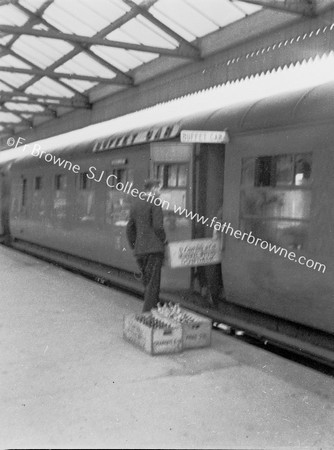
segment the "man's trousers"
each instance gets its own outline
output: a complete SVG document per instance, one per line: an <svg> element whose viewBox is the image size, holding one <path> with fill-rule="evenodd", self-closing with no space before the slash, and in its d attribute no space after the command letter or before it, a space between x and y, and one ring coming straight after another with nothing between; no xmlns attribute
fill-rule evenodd
<svg viewBox="0 0 334 450"><path fill-rule="evenodd" d="M144 297L144 303L142 312L147 312L156 307L159 300L161 270L164 257L164 253L152 253L147 255L137 256L137 262L142 274L142 280L145 288Z"/></svg>

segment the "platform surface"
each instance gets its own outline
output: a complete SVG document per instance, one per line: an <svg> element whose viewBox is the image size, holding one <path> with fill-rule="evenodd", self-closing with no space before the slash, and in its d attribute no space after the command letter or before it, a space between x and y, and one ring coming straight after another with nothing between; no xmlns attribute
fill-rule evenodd
<svg viewBox="0 0 334 450"><path fill-rule="evenodd" d="M186 351L177 355L161 356L149 356L122 339L122 315L141 311L141 302L127 294L101 285L52 265L4 247L0 246L0 345L1 358L0 379L0 448L190 448L209 449L213 448L274 449L334 449L334 378L214 331L211 347Z"/></svg>

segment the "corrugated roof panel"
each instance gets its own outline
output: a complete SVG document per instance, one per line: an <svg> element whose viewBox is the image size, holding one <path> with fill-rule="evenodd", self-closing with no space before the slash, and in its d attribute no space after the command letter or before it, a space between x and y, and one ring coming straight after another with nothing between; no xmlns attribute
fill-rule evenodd
<svg viewBox="0 0 334 450"><path fill-rule="evenodd" d="M159 2L158 4L156 4L150 9L150 13L157 19L186 40L190 42L194 40L197 36L189 31L190 30L185 29L181 21L180 23L175 21L174 18L169 17L164 10L160 10L159 6Z"/></svg>
<svg viewBox="0 0 334 450"><path fill-rule="evenodd" d="M83 75L106 77L112 78L115 77L115 73L94 60L91 56L81 53L76 56L62 65L57 68L56 71L61 72L73 73Z"/></svg>
<svg viewBox="0 0 334 450"><path fill-rule="evenodd" d="M1 5L1 9L0 24L7 25L12 25L21 26L27 22L28 18L25 14L16 8L15 6L9 4L7 5Z"/></svg>
<svg viewBox="0 0 334 450"><path fill-rule="evenodd" d="M155 5L156 9L162 13L168 18L196 37L201 37L216 30L217 26L210 20L200 14L200 13L184 0L161 0ZM193 4L199 4L198 1Z"/></svg>
<svg viewBox="0 0 334 450"><path fill-rule="evenodd" d="M139 16L131 20L122 26L120 29L124 34L127 38L124 42L134 42L146 45L155 45L160 47L169 48L175 48L178 46L178 42L146 19L142 16ZM116 40L114 31L113 33L108 34L108 38Z"/></svg>
<svg viewBox="0 0 334 450"><path fill-rule="evenodd" d="M20 122L21 119L17 116L11 113L1 112L0 113L0 121L5 123L8 122Z"/></svg>
<svg viewBox="0 0 334 450"><path fill-rule="evenodd" d="M182 0L186 3L214 24L215 24L217 28L222 27L241 19L245 16L245 13L228 0L207 0L205 3L201 2L191 2L187 0Z"/></svg>
<svg viewBox="0 0 334 450"><path fill-rule="evenodd" d="M112 23L120 17L125 13L130 10L130 7L121 0L100 0L96 1L88 0L80 0L84 3L97 14L104 17L111 23Z"/></svg>
<svg viewBox="0 0 334 450"><path fill-rule="evenodd" d="M8 35L1 37L1 34L0 36L0 45L5 45L12 39L13 35Z"/></svg>
<svg viewBox="0 0 334 450"><path fill-rule="evenodd" d="M75 0L67 1L69 0L55 0L47 9L44 14L44 18L51 24L60 30L71 34L75 29L75 34L88 36L92 36L106 24L106 20L98 16L82 2Z"/></svg>
<svg viewBox="0 0 334 450"><path fill-rule="evenodd" d="M30 66L19 59L11 55L7 55L0 58L0 66L14 67L19 68L31 68L31 66Z"/></svg>
<svg viewBox="0 0 334 450"><path fill-rule="evenodd" d="M141 63L145 63L157 58L161 55L158 54L145 52L136 51L134 50L130 50L129 53L131 53L131 55L141 61Z"/></svg>
<svg viewBox="0 0 334 450"><path fill-rule="evenodd" d="M124 72L125 72L139 66L143 63L142 55L136 55L141 52L139 52L124 50L117 48L104 47L100 45L95 45L91 48L96 54L100 56L108 62ZM146 53L146 58L153 59L160 55L152 55L152 53ZM141 56L141 58L138 57Z"/></svg>
<svg viewBox="0 0 334 450"><path fill-rule="evenodd" d="M29 81L32 77L31 75L19 74L15 74L7 72L1 72L0 70L0 79L15 87L19 87Z"/></svg>
<svg viewBox="0 0 334 450"><path fill-rule="evenodd" d="M20 2L22 5L23 6L30 10L30 11L35 12L45 3L45 0L20 0Z"/></svg>
<svg viewBox="0 0 334 450"><path fill-rule="evenodd" d="M82 93L90 89L98 84L96 81L96 83L92 82L79 80L61 79L62 81L75 89Z"/></svg>
<svg viewBox="0 0 334 450"><path fill-rule="evenodd" d="M72 45L64 41L32 36L22 36L12 46L13 50L25 58L34 62L34 64L42 68L46 68L47 67L56 61L62 56L70 51L73 47Z"/></svg>
<svg viewBox="0 0 334 450"><path fill-rule="evenodd" d="M6 106L8 109L20 111L21 110L36 112L44 111L45 107L44 109L42 106L25 103L15 103L8 101L7 103L6 101Z"/></svg>
<svg viewBox="0 0 334 450"><path fill-rule="evenodd" d="M26 90L27 93L35 94L40 95L40 94L54 96L58 96L71 97L74 95L73 92L64 87L55 81L47 77L43 77L38 81L28 88Z"/></svg>
<svg viewBox="0 0 334 450"><path fill-rule="evenodd" d="M2 91L11 92L12 90L11 88L4 83L3 84L0 80L0 90Z"/></svg>
<svg viewBox="0 0 334 450"><path fill-rule="evenodd" d="M133 37L127 33L126 32L126 31L122 29L123 27L119 28L118 28L113 31L106 36L106 39L123 42L126 43L133 43L137 44L139 43L138 40Z"/></svg>

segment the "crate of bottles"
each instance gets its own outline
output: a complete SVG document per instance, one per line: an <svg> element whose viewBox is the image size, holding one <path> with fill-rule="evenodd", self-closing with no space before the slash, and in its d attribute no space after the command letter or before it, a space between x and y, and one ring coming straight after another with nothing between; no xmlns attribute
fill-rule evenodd
<svg viewBox="0 0 334 450"><path fill-rule="evenodd" d="M124 316L123 329L123 338L152 355L172 353L176 353L182 351L182 329L179 323L171 320L159 317L155 317L152 313L144 313L140 314L133 314Z"/></svg>
<svg viewBox="0 0 334 450"><path fill-rule="evenodd" d="M171 320L175 323L181 325L182 331L182 349L200 348L203 347L210 346L211 342L212 322L211 320L193 312L187 310L180 307L180 305L170 302L163 305L158 304L157 309L152 310L153 316L158 318Z"/></svg>

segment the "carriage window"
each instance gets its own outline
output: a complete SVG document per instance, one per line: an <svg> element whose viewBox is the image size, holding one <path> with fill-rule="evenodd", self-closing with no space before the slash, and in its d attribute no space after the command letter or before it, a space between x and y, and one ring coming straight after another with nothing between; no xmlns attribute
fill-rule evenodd
<svg viewBox="0 0 334 450"><path fill-rule="evenodd" d="M67 179L66 175L61 174L55 176L55 187L53 211L54 211L54 215L57 220L63 220L66 216L66 208L67 200L66 195Z"/></svg>
<svg viewBox="0 0 334 450"><path fill-rule="evenodd" d="M27 188L27 180L28 179L24 178L22 180L22 192L21 203L21 207L24 207L26 204Z"/></svg>
<svg viewBox="0 0 334 450"><path fill-rule="evenodd" d="M31 211L33 216L35 217L39 217L40 218L45 216L46 214L46 207L45 194L43 191L43 177L39 176L38 176L34 178L34 180L33 189L31 203Z"/></svg>
<svg viewBox="0 0 334 450"><path fill-rule="evenodd" d="M36 177L35 178L35 188L36 192L37 190L41 190L42 188L42 177L40 176Z"/></svg>
<svg viewBox="0 0 334 450"><path fill-rule="evenodd" d="M67 181L66 175L56 175L55 178L55 187L56 191L61 191L66 189Z"/></svg>
<svg viewBox="0 0 334 450"><path fill-rule="evenodd" d="M163 188L178 188L187 186L188 164L158 164L156 167L156 171L155 175L160 181Z"/></svg>
<svg viewBox="0 0 334 450"><path fill-rule="evenodd" d="M89 173L87 172L81 172L79 178L79 189L82 190L90 189L92 186L92 180L88 178Z"/></svg>
<svg viewBox="0 0 334 450"><path fill-rule="evenodd" d="M121 168L119 169L113 169L112 172L113 177L114 181L112 184L114 185L120 182L124 184L126 183L127 179L127 169Z"/></svg>
<svg viewBox="0 0 334 450"><path fill-rule="evenodd" d="M109 187L106 192L105 216L105 220L108 225L125 227L128 220L131 202L131 196L115 188L118 182L124 184L133 182L133 169L118 168L113 170L108 176L113 175L108 184Z"/></svg>
<svg viewBox="0 0 334 450"><path fill-rule="evenodd" d="M298 154L295 159L294 172L294 182L296 186L305 185L307 185L311 183L311 167L312 165L311 154Z"/></svg>
<svg viewBox="0 0 334 450"><path fill-rule="evenodd" d="M242 186L266 187L287 186L297 186L311 184L311 176L312 156L309 152L304 154L286 155L264 156L253 158L246 158L242 160L242 167L241 182Z"/></svg>
<svg viewBox="0 0 334 450"><path fill-rule="evenodd" d="M82 222L89 222L95 220L95 192L93 182L94 181L88 178L89 172L81 172L79 175L79 190L78 194L76 198L77 204L77 218Z"/></svg>
<svg viewBox="0 0 334 450"><path fill-rule="evenodd" d="M265 156L253 158L246 158L242 160L240 203L240 228L246 232L251 232L258 237L264 240L284 246L288 249L300 249L305 246L307 239L307 233L311 212L311 182L312 156L309 152L304 154Z"/></svg>
<svg viewBox="0 0 334 450"><path fill-rule="evenodd" d="M273 184L274 178L274 171L272 165L272 157L259 157L261 158L256 158L255 163L255 178L254 182L255 186L269 186Z"/></svg>

